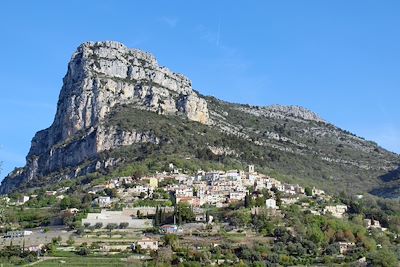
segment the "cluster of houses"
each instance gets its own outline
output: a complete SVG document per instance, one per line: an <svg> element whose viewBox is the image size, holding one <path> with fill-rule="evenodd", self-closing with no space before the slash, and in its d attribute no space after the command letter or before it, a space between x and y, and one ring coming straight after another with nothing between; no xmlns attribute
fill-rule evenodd
<svg viewBox="0 0 400 267"><path fill-rule="evenodd" d="M238 170L205 172L200 170L194 176L183 173L172 164L170 164L171 173L160 173L150 177L144 177L138 180L131 177L121 177L112 179L103 184L92 186L85 191L96 196L92 203L101 208L101 213L88 213L87 217L82 220L82 225L99 229L111 224L118 225L125 224L124 228L140 230L153 227L153 217L160 207L150 206L133 207L128 205L121 210L108 210L115 203L133 204L138 199L149 199L157 201L164 199L155 199L160 191L174 195L177 203L186 203L190 205L195 215L195 221L205 224L211 224L214 218L210 215L206 216L206 206L225 207L235 202L244 201L246 197L256 197L267 189L269 197L265 201L265 208L272 212L271 214L283 215L278 206L298 203L302 209L316 215L329 214L337 218L345 218L348 208L345 204L328 204L332 198L322 190L315 188L311 188L311 193L297 184L284 183L266 175L257 173L253 165L249 165L247 171ZM159 250L159 240L143 236L130 246L131 250ZM167 234L175 234L183 231L181 227L175 224L160 225L160 232ZM372 219L365 219L364 223L367 229L377 229L383 231L388 230L380 225L379 221ZM32 231L11 231L4 234L3 238L19 238L30 235ZM338 242L340 254L345 254L355 248L355 244L351 242ZM55 191L46 191L44 195L54 197L60 200L64 198L64 194L69 188L65 187ZM14 205L21 205L38 196L36 195L22 196L13 204L6 198L7 203ZM324 205L310 205L310 201L300 201L308 196L323 201ZM76 214L80 211L74 207L63 211L72 215ZM105 245L100 250L105 251L112 251L117 246ZM174 207L162 207L164 213L174 213ZM115 195L105 195L105 189L111 189L115 191ZM252 213L257 214L261 207L252 207ZM28 249L32 251L40 248L33 247ZM127 248L123 245L119 245L121 250ZM165 185L159 188L161 182ZM280 204L278 205L278 193Z"/></svg>
<svg viewBox="0 0 400 267"><path fill-rule="evenodd" d="M143 226L145 222L133 221L137 214L148 215L154 214L155 207L136 207L130 206L137 198L151 199L162 181L169 180L160 190L174 194L177 203L184 202L198 210L196 214L196 221L202 221L205 213L200 207L206 206L227 207L231 202L243 201L247 195L254 197L254 192L261 192L268 189L270 197L265 202L266 209L279 210L276 193L279 192L279 200L282 205L290 205L296 203L306 196L306 189L296 184L284 183L266 175L255 172L255 165L249 165L247 171L237 170L204 172L200 170L194 175L185 174L171 163L170 172L159 173L153 176L141 178L139 181L132 177L120 177L112 179L103 184L97 185L87 188L87 192L96 196L92 203L103 209L101 213L90 214L82 223L96 224L100 222L104 225L114 222L113 218L118 218L123 221L129 222L129 227L135 228L139 225ZM310 207L309 203L305 202L301 204L302 209L317 215L329 214L338 218L343 218L347 212L348 207L342 204ZM322 190L313 187L311 191L311 196L324 200L325 204L331 197ZM64 187L54 191L46 191L44 195L53 196L60 199L64 198L64 193L70 188ZM128 203L127 208L118 212L109 212L104 209L111 207L113 203ZM385 231L378 221L370 219L365 219L365 224L368 229L378 229ZM37 197L35 194L28 196L22 196L13 204L20 205L25 203L31 199ZM104 189L116 190L118 198L104 195ZM80 212L74 209L73 214Z"/></svg>
<svg viewBox="0 0 400 267"><path fill-rule="evenodd" d="M158 187L160 182L167 180L173 180L161 189L176 195L175 196L177 203L184 202L195 208L197 208L207 205L219 207L227 207L231 202L243 201L250 192L249 188L252 188L254 192L260 192L263 190L269 190L271 197L265 201L265 206L270 209L278 209L275 192L280 192L280 202L284 205L290 205L295 203L305 196L305 189L297 184L284 183L266 175L257 173L253 165L249 165L247 171L236 170L224 171L212 171L208 172L200 171L195 175L189 175L182 173L171 164L171 173L160 173L151 177L145 177L138 181L130 177L121 177L113 179L104 184L94 186L88 190L89 193L95 194L106 189L116 189L118 193L118 199L114 199L109 196L99 196L92 202L102 208L110 207L115 202L122 203L133 203L136 198L152 198L155 191ZM301 207L308 210L312 213L317 215L328 214L341 219L347 212L347 205L335 205L327 206L322 209L317 210L308 206L304 202ZM314 187L311 191L311 195L329 201L331 197L323 191Z"/></svg>
<svg viewBox="0 0 400 267"><path fill-rule="evenodd" d="M186 202L195 207L199 207L206 204L218 207L222 207L227 206L231 203L237 201L243 201L249 193L250 186L256 191L260 191L264 189L275 189L282 192L285 195L293 197L300 194L304 194L304 188L298 185L294 185L283 183L271 177L258 173L254 171L254 165L249 165L247 172L235 170L226 171L217 171L207 172L199 171L197 175L191 176L176 173L175 178L179 183L168 185L165 190L175 193L177 203ZM276 203L272 198L265 204L271 208L276 208Z"/></svg>

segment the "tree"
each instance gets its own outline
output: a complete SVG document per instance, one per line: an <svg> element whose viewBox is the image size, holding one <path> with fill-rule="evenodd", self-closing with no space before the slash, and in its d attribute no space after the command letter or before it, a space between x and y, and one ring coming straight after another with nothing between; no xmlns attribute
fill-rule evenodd
<svg viewBox="0 0 400 267"><path fill-rule="evenodd" d="M109 231L109 235L111 239L112 234L112 230L116 229L117 227L118 229L118 225L115 223L109 223L108 225L107 223L106 229L110 230Z"/></svg>
<svg viewBox="0 0 400 267"><path fill-rule="evenodd" d="M287 243L290 238L290 235L287 230L283 227L277 227L274 231L274 235L278 241L285 243Z"/></svg>
<svg viewBox="0 0 400 267"><path fill-rule="evenodd" d="M160 224L163 224L165 221L166 220L165 209L160 209Z"/></svg>
<svg viewBox="0 0 400 267"><path fill-rule="evenodd" d="M312 189L309 187L305 187L305 194L308 196L312 196Z"/></svg>
<svg viewBox="0 0 400 267"><path fill-rule="evenodd" d="M239 227L244 227L250 224L251 222L251 213L249 210L245 210L241 209L243 210L238 210L233 212L230 217L230 221L232 225Z"/></svg>
<svg viewBox="0 0 400 267"><path fill-rule="evenodd" d="M70 208L75 208L79 206L81 201L76 198L65 196L60 202L60 207L62 210Z"/></svg>
<svg viewBox="0 0 400 267"><path fill-rule="evenodd" d="M113 189L108 188L105 188L104 191L105 194L110 197L113 198L117 197L118 193L116 188L111 188Z"/></svg>
<svg viewBox="0 0 400 267"><path fill-rule="evenodd" d="M122 222L119 224L119 228L121 229L125 229L128 228L129 224L128 222Z"/></svg>
<svg viewBox="0 0 400 267"><path fill-rule="evenodd" d="M148 169L146 165L139 165L135 166L135 167L133 171L132 176L137 179L142 177L148 173Z"/></svg>
<svg viewBox="0 0 400 267"><path fill-rule="evenodd" d="M287 247L288 252L293 256L304 256L302 255L306 254L306 250L302 245L301 243L294 243L290 242Z"/></svg>
<svg viewBox="0 0 400 267"><path fill-rule="evenodd" d="M60 236L58 236L52 239L53 243L61 244L62 240L62 237Z"/></svg>
<svg viewBox="0 0 400 267"><path fill-rule="evenodd" d="M68 197L66 197L62 199L60 203L60 209L64 210L68 208L70 208L71 204L70 198Z"/></svg>
<svg viewBox="0 0 400 267"><path fill-rule="evenodd" d="M265 207L266 204L264 196L259 196L261 197L257 197L255 200L255 206L258 207Z"/></svg>
<svg viewBox="0 0 400 267"><path fill-rule="evenodd" d="M170 263L172 261L174 253L173 252L171 246L164 246L166 247L161 247L157 252L157 256L156 258L158 262ZM159 265L162 266L169 266L167 265Z"/></svg>
<svg viewBox="0 0 400 267"><path fill-rule="evenodd" d="M76 253L81 256L86 256L90 254L91 252L91 250L86 246L84 246L80 248Z"/></svg>
<svg viewBox="0 0 400 267"><path fill-rule="evenodd" d="M178 245L178 236L174 234L166 234L164 237L164 242L166 246L171 246L172 248L176 248Z"/></svg>
<svg viewBox="0 0 400 267"><path fill-rule="evenodd" d="M99 222L98 221L95 225L95 229L101 229L103 227L103 223Z"/></svg>
<svg viewBox="0 0 400 267"><path fill-rule="evenodd" d="M271 235L276 225L276 223L272 222L270 217L267 212L263 211L262 211L257 215L253 216L253 225L257 231L263 234L264 235Z"/></svg>
<svg viewBox="0 0 400 267"><path fill-rule="evenodd" d="M244 200L244 204L245 208L250 208L250 197L248 193L247 192Z"/></svg>
<svg viewBox="0 0 400 267"><path fill-rule="evenodd" d="M72 236L70 236L66 243L67 243L68 246L72 246L75 242L75 241Z"/></svg>
<svg viewBox="0 0 400 267"><path fill-rule="evenodd" d="M340 253L340 249L338 243L333 243L335 244L331 244L326 247L325 253L326 255L330 255L331 256L336 255Z"/></svg>
<svg viewBox="0 0 400 267"><path fill-rule="evenodd" d="M194 220L196 218L192 209L187 203L181 202L179 203L178 204L177 209L178 219L179 217L182 221L183 222L189 222Z"/></svg>
<svg viewBox="0 0 400 267"><path fill-rule="evenodd" d="M370 266L380 266L385 267L398 266L398 260L395 254L387 249L382 249L375 252L371 253L367 256L367 261Z"/></svg>
<svg viewBox="0 0 400 267"><path fill-rule="evenodd" d="M326 238L324 234L320 228L316 225L314 224L310 224L307 230L307 234L309 239L317 244L321 244L325 242L326 240Z"/></svg>
<svg viewBox="0 0 400 267"><path fill-rule="evenodd" d="M160 220L159 207L157 206L156 208L154 220L154 226L156 226L156 227L160 226Z"/></svg>
<svg viewBox="0 0 400 267"><path fill-rule="evenodd" d="M268 199L272 197L269 190L267 188L263 188L265 189L261 189L263 190L261 191L265 199Z"/></svg>
<svg viewBox="0 0 400 267"><path fill-rule="evenodd" d="M78 227L80 228L76 229L76 232L78 235L82 235L84 232L84 228L82 227Z"/></svg>

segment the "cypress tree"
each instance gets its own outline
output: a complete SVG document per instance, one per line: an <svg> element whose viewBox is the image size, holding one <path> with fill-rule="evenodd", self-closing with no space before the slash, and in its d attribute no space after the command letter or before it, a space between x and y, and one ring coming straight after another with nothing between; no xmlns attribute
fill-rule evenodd
<svg viewBox="0 0 400 267"><path fill-rule="evenodd" d="M155 226L159 226L160 225L159 214L159 208L157 205L155 215L155 224L154 222Z"/></svg>
<svg viewBox="0 0 400 267"><path fill-rule="evenodd" d="M162 225L165 221L165 209L161 209L163 210L160 210L161 215L160 216L160 221Z"/></svg>
<svg viewBox="0 0 400 267"><path fill-rule="evenodd" d="M244 200L244 204L245 208L249 208L250 206L250 196L246 193L245 199Z"/></svg>

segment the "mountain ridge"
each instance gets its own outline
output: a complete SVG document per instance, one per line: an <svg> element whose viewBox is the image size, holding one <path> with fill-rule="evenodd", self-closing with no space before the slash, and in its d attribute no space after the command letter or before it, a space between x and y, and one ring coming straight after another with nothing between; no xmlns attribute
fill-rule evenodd
<svg viewBox="0 0 400 267"><path fill-rule="evenodd" d="M386 175L396 169L400 164L399 156L338 128L326 122L312 111L298 106L286 106L274 105L262 107L231 103L203 96L193 89L190 80L181 74L174 73L159 65L155 57L148 53L128 48L120 43L112 41L83 43L72 56L62 87L53 124L48 128L38 132L32 140L32 146L28 154L26 166L13 172L2 181L0 193L7 193L23 185L46 179L53 182L80 177L100 170L105 172L129 161L123 158L107 158L100 161L100 155L106 154L110 151L137 145L150 146L167 146L180 137L146 128L146 124L140 122L141 116L157 121L162 121L166 118L171 119L178 126L181 122L171 117L182 119L182 128L187 127L204 131L213 131L210 135L194 144L188 143L192 148L192 157L204 149L208 152L218 151L229 160L242 162L257 161L259 165L278 170L288 175L294 175L300 170L307 172L304 167L288 168L279 167L279 163L287 167L290 160L297 160L306 166L312 166L316 161L322 170L311 171L310 176L325 175L325 178L334 177L335 170L344 169L337 172L341 175L349 170L359 178L347 180L359 180L367 184L368 191L376 190L384 185L397 190L398 173L389 181L379 181L379 177ZM217 139L218 133L227 139L231 139L243 144L253 154L244 156L239 147L233 149L226 146L229 141ZM131 112L132 117L119 116L121 121L110 123L120 107L125 107L127 113ZM122 127L124 120L132 122L130 126ZM174 130L165 121L165 126L170 132ZM213 156L209 155L205 160L213 160ZM367 181L362 180L361 175L368 177ZM265 162L258 160L256 154ZM149 115L150 111L158 116ZM192 136L200 133L193 131Z"/></svg>

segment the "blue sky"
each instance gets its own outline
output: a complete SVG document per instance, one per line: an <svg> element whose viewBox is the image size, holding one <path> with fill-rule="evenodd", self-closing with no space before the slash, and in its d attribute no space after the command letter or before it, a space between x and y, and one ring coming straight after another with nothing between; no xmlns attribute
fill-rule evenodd
<svg viewBox="0 0 400 267"><path fill-rule="evenodd" d="M389 150L400 153L400 127L399 123L400 107L400 1L350 1L346 0L330 1L239 1L200 1L126 1L15 1L1 2L0 7L1 60L0 65L0 161L4 161L0 179L15 167L24 165L31 139L35 132L49 126L53 120L58 96L70 57L80 43L91 40L114 40L122 42L129 47L141 49L153 53L161 65L166 65L173 71L183 73L191 79L195 88L203 94L212 95L228 101L262 105L276 104L299 105L309 108L333 124L378 143Z"/></svg>

